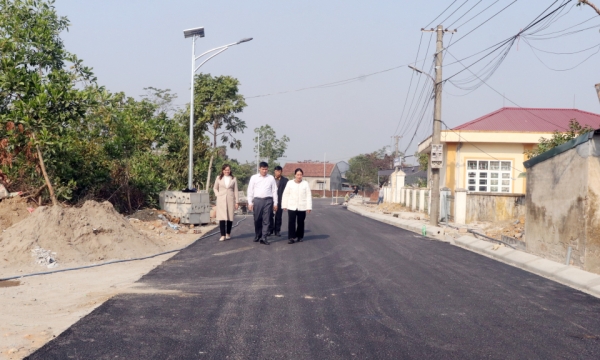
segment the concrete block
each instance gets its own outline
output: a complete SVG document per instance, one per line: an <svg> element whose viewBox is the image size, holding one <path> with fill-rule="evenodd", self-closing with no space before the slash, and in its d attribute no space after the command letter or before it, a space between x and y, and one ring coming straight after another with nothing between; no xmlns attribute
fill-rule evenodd
<svg viewBox="0 0 600 360"><path fill-rule="evenodd" d="M466 245L480 240L477 239L471 236L462 236L455 240L456 244L463 246L467 246Z"/></svg>
<svg viewBox="0 0 600 360"><path fill-rule="evenodd" d="M588 291L588 292L597 297L600 297L600 285L594 285L596 286L592 286L586 290Z"/></svg>
<svg viewBox="0 0 600 360"><path fill-rule="evenodd" d="M537 260L539 257L534 255L517 250L512 251L503 256L502 260L510 264L518 265L520 267L527 263Z"/></svg>
<svg viewBox="0 0 600 360"><path fill-rule="evenodd" d="M588 285L599 278L600 276L583 270L565 265L566 268L555 273L555 277L560 281L578 287L585 289L592 288Z"/></svg>
<svg viewBox="0 0 600 360"><path fill-rule="evenodd" d="M568 266L546 259L538 258L538 259L531 261L527 263L523 264L523 268L538 274L551 278L555 279L557 278L555 274L560 271L565 269Z"/></svg>
<svg viewBox="0 0 600 360"><path fill-rule="evenodd" d="M515 250L509 247L503 246L498 247L495 251L494 248L494 244L493 243L491 248L484 249L485 253L494 258L502 260L507 256L514 252Z"/></svg>
<svg viewBox="0 0 600 360"><path fill-rule="evenodd" d="M172 216L180 218L181 223L188 224L201 224L210 222L210 210L211 212L210 198L208 192L204 191L193 193L188 193L180 191L164 191L159 194L159 203L162 209L166 211Z"/></svg>
<svg viewBox="0 0 600 360"><path fill-rule="evenodd" d="M468 244L466 247L473 250L478 252L485 253L485 251L491 249L493 245L494 244L480 240L476 241Z"/></svg>

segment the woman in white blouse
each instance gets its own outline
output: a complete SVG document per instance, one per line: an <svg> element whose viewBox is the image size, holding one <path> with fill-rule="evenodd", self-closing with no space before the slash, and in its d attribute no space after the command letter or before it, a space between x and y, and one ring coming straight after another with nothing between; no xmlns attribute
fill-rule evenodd
<svg viewBox="0 0 600 360"><path fill-rule="evenodd" d="M237 180L233 175L229 164L224 164L222 167L221 173L216 180L213 189L217 199L216 202L216 218L219 222L221 235L220 241L229 240L234 216L234 210L238 210L238 191Z"/></svg>
<svg viewBox="0 0 600 360"><path fill-rule="evenodd" d="M301 168L297 168L295 172L293 181L288 181L283 194L282 201L282 208L288 212L288 244L292 244L296 242L302 242L304 235L304 224L306 215L310 213L312 209L312 194L308 182L303 180L303 172Z"/></svg>

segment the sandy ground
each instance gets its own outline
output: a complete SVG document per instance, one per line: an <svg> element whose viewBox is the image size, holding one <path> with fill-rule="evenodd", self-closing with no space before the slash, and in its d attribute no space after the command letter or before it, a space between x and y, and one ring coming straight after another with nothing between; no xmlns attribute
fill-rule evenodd
<svg viewBox="0 0 600 360"><path fill-rule="evenodd" d="M172 253L149 259L109 265L93 268L25 278L16 281L0 282L0 309L11 309L0 314L0 359L22 359L68 328L74 323L113 296L117 294L131 292L156 292L151 289L144 288L134 284L139 278L177 253ZM184 246L193 242L201 235L191 234L180 234L173 244L175 248ZM202 227L204 233L210 233L215 226ZM215 240L219 237L211 237L209 241Z"/></svg>

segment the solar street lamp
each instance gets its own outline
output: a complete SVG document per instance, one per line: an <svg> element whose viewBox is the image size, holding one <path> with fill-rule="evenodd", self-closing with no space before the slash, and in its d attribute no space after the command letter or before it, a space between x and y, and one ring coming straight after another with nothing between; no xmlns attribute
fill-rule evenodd
<svg viewBox="0 0 600 360"><path fill-rule="evenodd" d="M218 47L207 51L198 56L195 55L195 42L198 37L203 37L205 36L203 27L199 27L186 30L184 30L184 38L192 38L192 55L191 78L191 89L190 112L189 139L189 159L188 186L185 191L192 192L196 192L193 188L193 148L194 108L194 75L199 68L211 59L226 50L230 47L236 45L250 41L254 38L246 38L242 39L237 42ZM196 65L196 61L204 56L210 54L212 54L197 66Z"/></svg>

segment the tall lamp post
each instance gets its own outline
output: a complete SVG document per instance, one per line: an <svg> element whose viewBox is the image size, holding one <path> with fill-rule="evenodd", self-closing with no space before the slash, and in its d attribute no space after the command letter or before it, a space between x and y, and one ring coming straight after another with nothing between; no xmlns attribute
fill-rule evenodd
<svg viewBox="0 0 600 360"><path fill-rule="evenodd" d="M190 192L194 192L197 190L193 188L193 141L194 137L193 133L194 125L194 75L199 68L211 59L226 50L232 46L253 40L250 38L245 38L237 42L221 46L207 51L198 56L195 55L195 42L198 37L204 37L204 28L200 27L191 29L184 30L184 38L192 37L192 54L191 77L191 90L190 113L189 142L189 158L188 187L183 191ZM204 56L210 54L212 54L197 66L196 65L196 61Z"/></svg>

